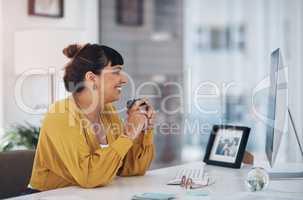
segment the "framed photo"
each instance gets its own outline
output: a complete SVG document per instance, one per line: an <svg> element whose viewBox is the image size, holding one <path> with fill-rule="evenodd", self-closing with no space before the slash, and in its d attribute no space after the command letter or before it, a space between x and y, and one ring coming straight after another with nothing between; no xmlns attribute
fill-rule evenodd
<svg viewBox="0 0 303 200"><path fill-rule="evenodd" d="M62 18L64 15L64 0L28 0L28 13L29 15L38 16L48 17L55 18Z"/></svg>
<svg viewBox="0 0 303 200"><path fill-rule="evenodd" d="M143 6L144 0L116 0L116 17L117 23L121 25L134 26L139 26L143 25Z"/></svg>
<svg viewBox="0 0 303 200"><path fill-rule="evenodd" d="M250 128L246 127L237 126L223 125L214 125L209 139L204 160L205 163L215 165L234 168L240 168L243 158L247 143L250 131Z"/></svg>

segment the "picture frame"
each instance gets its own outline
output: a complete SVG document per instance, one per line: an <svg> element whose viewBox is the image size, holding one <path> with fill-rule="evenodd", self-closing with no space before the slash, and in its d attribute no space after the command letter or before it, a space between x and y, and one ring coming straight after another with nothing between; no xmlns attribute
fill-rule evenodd
<svg viewBox="0 0 303 200"><path fill-rule="evenodd" d="M116 18L117 24L121 25L130 26L139 26L143 25L143 10L144 0L116 0Z"/></svg>
<svg viewBox="0 0 303 200"><path fill-rule="evenodd" d="M240 168L244 155L250 131L249 127L238 126L226 125L214 125L208 142L204 159L204 162L208 164L226 167L235 168Z"/></svg>
<svg viewBox="0 0 303 200"><path fill-rule="evenodd" d="M53 18L62 18L64 15L64 0L28 0L28 14L31 16L37 16Z"/></svg>

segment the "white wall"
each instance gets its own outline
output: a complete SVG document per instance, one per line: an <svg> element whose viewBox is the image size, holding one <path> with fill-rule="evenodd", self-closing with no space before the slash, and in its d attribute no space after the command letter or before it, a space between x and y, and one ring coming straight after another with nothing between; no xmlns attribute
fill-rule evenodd
<svg viewBox="0 0 303 200"><path fill-rule="evenodd" d="M252 91L265 76L270 66L265 64L265 59L269 59L269 54L264 48L264 13L263 0L248 1L242 0L190 0L185 1L184 28L184 47L185 67L191 70L189 72L188 84L191 84L191 93L187 95L191 99L189 111L194 117L203 118L205 124L221 123L224 119L224 115L226 103L224 98L228 95L241 96L245 98L242 111L244 119L233 123L242 124L252 127L252 131L250 139L250 144L252 144L254 149L263 149L265 141L264 137L264 125L260 122L254 119L251 113L252 107L251 103ZM198 26L205 28L216 27L223 28L230 25L243 25L245 28L245 51L229 51L231 50L222 51L204 50L198 51L196 45L199 40L197 33ZM195 91L201 83L206 83L209 81L216 85L220 94L218 98L199 98L199 106L204 110L211 110L217 113L210 114L199 112L193 99ZM199 90L200 94L210 94L205 88ZM233 85L226 91L223 89L229 84ZM233 105L236 111L238 105Z"/></svg>
<svg viewBox="0 0 303 200"><path fill-rule="evenodd" d="M25 120L32 123L38 124L40 123L41 115L30 115L21 110L16 104L14 96L14 92L15 82L18 77L15 72L14 51L14 36L16 32L26 30L40 29L45 30L84 30L88 32L87 42L98 42L98 0L65 0L64 11L64 18L58 19L40 17L28 16L27 11L27 5L28 1L24 0L2 0L3 26L3 43L1 43L4 48L3 54L3 75L5 78L3 82L3 109L4 116L3 123L5 128L7 128L13 124L18 123L23 123ZM23 95L25 102L35 106L48 103L47 99L48 80L44 77L35 76L27 80L23 87ZM49 41L50 43L57 41Z"/></svg>
<svg viewBox="0 0 303 200"><path fill-rule="evenodd" d="M301 10L300 15L301 13L299 24L300 22L301 30L301 39L300 37L301 43L301 50L299 51L303 52L303 11L302 13L303 9L303 3L301 0L301 8L298 8ZM301 69L300 74L301 81L300 82L301 87L303 84L303 71L302 66L303 68L303 61L302 52L300 56L299 54L300 60L300 64L299 68ZM301 133L301 143L303 143L303 127L301 124L302 128L300 129ZM302 121L303 117L303 105L302 108L300 112L301 112L300 121ZM299 92L300 95L301 93L301 98L300 98L302 101L303 97L303 92Z"/></svg>
<svg viewBox="0 0 303 200"><path fill-rule="evenodd" d="M0 97L3 97L3 92L2 94L3 86L3 45L2 46L1 44L3 44L3 14L2 6L3 2L1 1L0 1ZM3 126L3 98L0 98L0 137L2 136L3 132L2 128Z"/></svg>
<svg viewBox="0 0 303 200"><path fill-rule="evenodd" d="M255 86L258 81L263 78L265 72L263 59L264 55L264 51L260 51L264 45L263 43L264 39L262 34L263 32L263 1L261 0L252 1L248 2L240 0L215 0L211 1L207 0L190 0L185 2L184 42L185 66L191 68L196 68L192 79L197 79L200 81L205 81L210 80L219 85L223 82L228 82L235 81L237 85L235 86L241 91L250 92L251 88ZM244 25L246 29L246 48L244 52L219 51L207 51L199 52L195 47L197 26L200 26L204 28L213 27L225 27L229 25Z"/></svg>
<svg viewBox="0 0 303 200"><path fill-rule="evenodd" d="M303 3L301 0L294 0L290 3L284 0L282 6L285 8L284 19L281 23L288 24L284 39L286 44L284 44L286 52L285 54L286 66L289 67L289 106L291 110L299 136L301 140L301 144L303 145L303 127L302 123L303 115L303 106L302 102L303 96L302 94L303 88L303 50ZM295 150L297 153L297 158L303 159L299 151L298 145L295 139L294 135L291 135L292 139L289 145L290 150ZM296 149L290 149L294 147ZM290 133L293 134L293 132Z"/></svg>

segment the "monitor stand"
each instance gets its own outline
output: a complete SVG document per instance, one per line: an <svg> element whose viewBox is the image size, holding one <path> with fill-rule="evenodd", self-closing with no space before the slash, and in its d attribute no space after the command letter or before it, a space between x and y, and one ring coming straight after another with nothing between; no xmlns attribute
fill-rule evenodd
<svg viewBox="0 0 303 200"><path fill-rule="evenodd" d="M290 168L292 167L287 167L287 168L289 172L280 171L270 172L269 171L269 176L271 180L275 180L298 179L303 179L303 173L302 168L303 170L303 164L298 164L297 166L296 164L296 169ZM288 115L290 119L291 125L292 129L293 128L296 138L297 142L299 146L302 157L303 157L303 149L301 144L299 138L295 124L289 108L288 109ZM284 169L286 169L285 167Z"/></svg>

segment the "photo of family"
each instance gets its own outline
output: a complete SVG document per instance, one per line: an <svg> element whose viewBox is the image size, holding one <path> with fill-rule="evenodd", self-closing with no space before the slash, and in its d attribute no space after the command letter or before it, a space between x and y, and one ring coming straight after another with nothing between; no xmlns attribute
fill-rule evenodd
<svg viewBox="0 0 303 200"><path fill-rule="evenodd" d="M230 128L229 129L221 128L216 131L210 153L209 158L211 160L230 163L234 163L239 153L239 149L241 144L241 140L243 136L243 130L239 130Z"/></svg>
<svg viewBox="0 0 303 200"><path fill-rule="evenodd" d="M216 150L216 154L218 155L222 155L226 156L235 157L237 153L240 138L236 137L228 138L221 137L219 140L219 143Z"/></svg>

